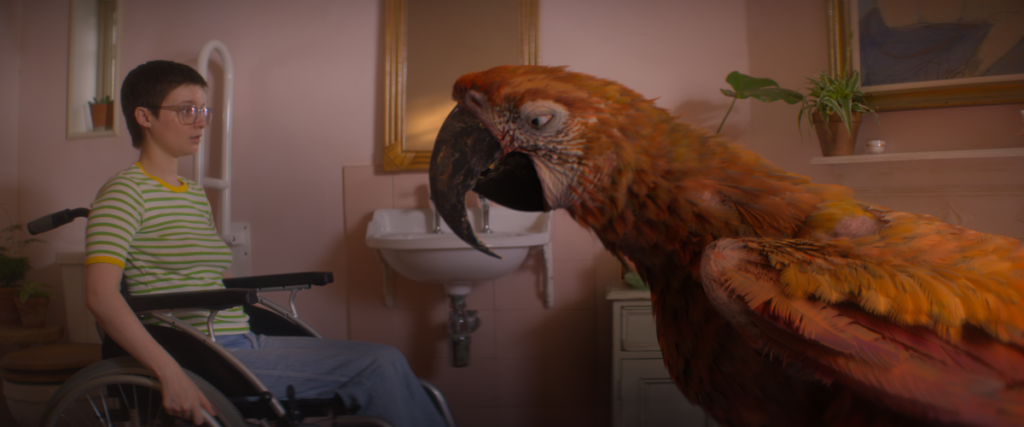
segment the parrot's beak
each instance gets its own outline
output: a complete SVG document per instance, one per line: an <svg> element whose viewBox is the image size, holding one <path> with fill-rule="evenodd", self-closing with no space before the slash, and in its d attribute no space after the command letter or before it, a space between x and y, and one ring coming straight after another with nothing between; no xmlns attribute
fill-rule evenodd
<svg viewBox="0 0 1024 427"><path fill-rule="evenodd" d="M429 173L431 198L438 212L456 235L473 247L489 255L500 258L478 238L467 217L465 195L471 189L483 196L509 208L527 211L541 211L546 209L540 182L532 161L527 155L515 152L503 157L501 145L473 113L457 105L450 113L439 131L431 158Z"/></svg>

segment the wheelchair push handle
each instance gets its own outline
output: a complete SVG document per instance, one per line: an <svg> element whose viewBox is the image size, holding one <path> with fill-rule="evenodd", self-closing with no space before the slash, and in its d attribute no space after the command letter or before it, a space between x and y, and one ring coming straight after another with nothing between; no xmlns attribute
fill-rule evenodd
<svg viewBox="0 0 1024 427"><path fill-rule="evenodd" d="M87 208L78 208L74 209L65 209L61 211L35 219L27 224L26 228L30 235L35 235L46 232L67 224L80 217L88 217L90 210Z"/></svg>

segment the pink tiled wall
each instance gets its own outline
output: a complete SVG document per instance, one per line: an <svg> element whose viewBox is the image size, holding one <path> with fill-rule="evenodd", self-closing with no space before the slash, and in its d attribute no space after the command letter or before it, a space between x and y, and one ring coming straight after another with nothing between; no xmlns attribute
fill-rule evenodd
<svg viewBox="0 0 1024 427"><path fill-rule="evenodd" d="M365 231L375 208L427 208L427 173L386 174L371 166L344 167L344 180L349 329L350 339L380 342L394 346L404 352L418 375L435 383L446 393L461 426L567 425L604 425L609 418L610 374L610 307L604 297L604 287L618 276L617 264L589 232L577 225L563 210L553 213L553 237L555 288L553 309L543 308L542 290L543 260L539 250L534 252L518 270L495 281L476 284L467 299L468 308L478 310L482 323L473 336L470 367L454 368L448 365L447 332L448 301L441 284L416 282L395 274L393 307L385 307L383 293L383 270L375 254L364 244Z"/></svg>

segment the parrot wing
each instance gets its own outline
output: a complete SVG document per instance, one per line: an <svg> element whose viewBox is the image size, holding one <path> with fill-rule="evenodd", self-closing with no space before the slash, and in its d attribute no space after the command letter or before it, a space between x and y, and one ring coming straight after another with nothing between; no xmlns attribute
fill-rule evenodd
<svg viewBox="0 0 1024 427"><path fill-rule="evenodd" d="M945 422L967 422L983 425L1018 425L1024 418L1024 319L1018 308L1024 298L1024 250L1018 240L984 234L940 222L933 218L874 208L874 212L884 225L877 233L856 237L825 239L721 239L709 246L702 259L701 272L705 291L717 310L755 346L765 352L802 365L826 382L839 381L901 412Z"/></svg>

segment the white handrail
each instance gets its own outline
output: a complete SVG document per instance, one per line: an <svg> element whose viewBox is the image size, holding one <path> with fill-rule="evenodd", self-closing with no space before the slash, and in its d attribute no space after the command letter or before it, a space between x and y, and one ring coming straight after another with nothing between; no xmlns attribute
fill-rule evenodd
<svg viewBox="0 0 1024 427"><path fill-rule="evenodd" d="M208 69L210 56L214 50L218 52L222 62L224 75L223 84L223 108L222 119L223 127L221 149L221 166L222 178L205 177L203 171L203 149L198 150L193 159L193 178L200 186L213 188L220 191L219 203L220 233L223 240L229 245L236 244L232 231L231 222L231 200L230 195L231 169L232 127L233 82L233 63L227 47L221 42L217 40L211 40L204 45L200 51L198 65L198 72L209 82ZM204 141L209 143L204 130Z"/></svg>

